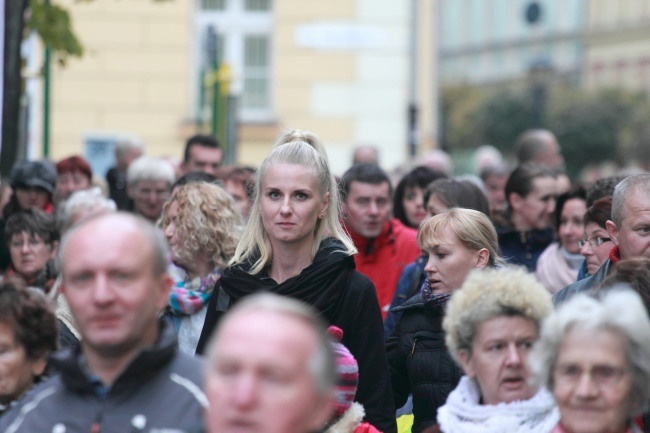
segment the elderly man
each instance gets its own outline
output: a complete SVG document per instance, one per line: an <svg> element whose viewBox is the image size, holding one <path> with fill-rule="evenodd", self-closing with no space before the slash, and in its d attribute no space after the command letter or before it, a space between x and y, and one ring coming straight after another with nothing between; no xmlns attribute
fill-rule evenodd
<svg viewBox="0 0 650 433"><path fill-rule="evenodd" d="M251 433L304 433L320 431L328 420L333 408L332 397L335 367L330 341L324 325L311 308L293 299L268 293L250 296L231 310L221 323L208 350L208 363L206 375L206 391L208 398L207 424L209 433L233 433L243 431Z"/></svg>
<svg viewBox="0 0 650 433"><path fill-rule="evenodd" d="M594 275L569 285L554 295L553 300L555 304L559 304L575 294L584 291L594 288L607 277L613 265L621 260L636 257L650 257L650 174L642 174L627 177L615 187L612 200L612 219L606 222L607 230L612 241L615 245L610 252L609 258Z"/></svg>
<svg viewBox="0 0 650 433"><path fill-rule="evenodd" d="M167 252L165 240L153 226L139 217L122 213L114 213L91 218L72 228L62 241L63 281L62 290L82 336L81 344L76 349L59 353L53 362L61 373L40 384L1 422L0 431L16 433L50 432L81 433L163 432L188 433L200 432L204 428L202 417L207 401L200 388L202 362L177 352L174 331L158 321L159 312L166 305L173 280L166 272Z"/></svg>
<svg viewBox="0 0 650 433"><path fill-rule="evenodd" d="M129 195L133 201L133 211L137 214L141 215L153 223L157 221L161 214L163 205L170 194L172 186L175 181L175 175L174 170L170 163L162 158L146 157L140 157L131 164L127 172L127 190Z"/></svg>

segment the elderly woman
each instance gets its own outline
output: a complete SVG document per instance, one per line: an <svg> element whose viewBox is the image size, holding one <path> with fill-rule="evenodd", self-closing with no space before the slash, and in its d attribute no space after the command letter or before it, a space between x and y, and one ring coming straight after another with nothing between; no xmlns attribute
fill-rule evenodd
<svg viewBox="0 0 650 433"><path fill-rule="evenodd" d="M531 360L540 380L547 385L554 395L562 417L552 433L624 433L641 432L633 422L634 417L641 414L650 398L650 324L647 313L638 295L628 288L621 290L612 289L595 298L582 294L578 294L561 305L544 323L539 341L532 355Z"/></svg>
<svg viewBox="0 0 650 433"><path fill-rule="evenodd" d="M5 272L5 277L12 277L19 278L27 285L39 288L47 292L51 289L58 275L58 268L55 260L58 249L59 239L59 233L53 216L36 209L27 209L12 214L7 221L4 234L8 241L11 259L11 267Z"/></svg>
<svg viewBox="0 0 650 433"><path fill-rule="evenodd" d="M483 270L472 273L449 302L443 324L447 346L452 356L462 367L465 374L458 385L449 396L445 405L438 410L438 421L441 431L445 433L479 432L490 433L503 433L530 432L549 433L560 418L551 394L545 389L531 385L528 356L538 336L542 321L553 309L550 295L534 276L517 267L497 270Z"/></svg>
<svg viewBox="0 0 650 433"><path fill-rule="evenodd" d="M393 332L387 340L386 344L395 403L400 408L406 401L409 393L413 394L413 433L418 433L436 423L437 409L443 405L448 395L456 386L462 374L445 347L442 322L446 305L453 292L459 289L471 270L479 268L492 268L501 262L495 230L488 216L481 212L469 209L455 208L441 213L424 221L418 231L418 243L427 256L424 269L427 277L418 294L396 309L403 312Z"/></svg>
<svg viewBox="0 0 650 433"><path fill-rule="evenodd" d="M0 415L24 394L40 377L45 372L48 354L56 349L57 341L57 334L54 314L44 294L35 289L27 289L19 287L13 282L3 281L0 286Z"/></svg>
<svg viewBox="0 0 650 433"><path fill-rule="evenodd" d="M297 299L315 307L331 325L335 325L344 331L342 342L353 354L358 361L360 378L356 399L365 406L367 420L384 433L396 432L396 427L388 374L388 367L383 346L381 314L374 285L369 279L355 270L353 254L357 252L350 238L342 228L339 217L339 193L323 144L312 132L289 130L281 135L270 153L261 164L255 183L255 197L248 223L234 256L219 281L219 290L211 299L198 351L200 353L224 312L233 303L253 293L268 291Z"/></svg>
<svg viewBox="0 0 650 433"><path fill-rule="evenodd" d="M159 224L170 246L171 254L170 273L175 280L165 317L172 322L177 333L180 351L194 355L204 321L208 303L222 270L233 255L239 239L241 219L234 201L224 189L216 185L203 182L195 182L176 187L163 208Z"/></svg>

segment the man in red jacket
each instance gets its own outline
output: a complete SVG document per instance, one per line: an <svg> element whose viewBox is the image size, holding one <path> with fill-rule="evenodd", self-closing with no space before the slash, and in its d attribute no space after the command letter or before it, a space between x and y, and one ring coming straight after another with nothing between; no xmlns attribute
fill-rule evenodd
<svg viewBox="0 0 650 433"><path fill-rule="evenodd" d="M370 278L374 283L384 319L392 300L398 280L404 267L415 260L420 253L416 238L416 231L403 225L399 220L392 218L392 188L387 174L376 165L362 163L352 167L342 176L340 184L343 203L343 212L346 226L358 251L355 260L357 270Z"/></svg>

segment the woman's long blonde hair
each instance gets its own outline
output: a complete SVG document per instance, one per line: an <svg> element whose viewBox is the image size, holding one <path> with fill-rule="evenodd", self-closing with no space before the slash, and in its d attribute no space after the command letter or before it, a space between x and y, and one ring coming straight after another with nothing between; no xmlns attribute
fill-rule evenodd
<svg viewBox="0 0 650 433"><path fill-rule="evenodd" d="M261 187L264 181L265 173L269 167L278 164L289 164L300 165L312 170L317 178L321 198L329 192L329 204L323 218L317 220L314 230L314 240L311 251L311 258L313 259L322 240L326 237L335 237L343 243L345 253L351 255L357 252L351 239L342 227L339 218L339 193L337 184L330 168L326 152L323 145L316 135L310 132L291 129L280 135L270 153L261 164L255 184L254 199L249 220L234 255L229 264L234 265L246 263L250 258L259 253L249 272L256 275L263 270L272 259L272 249L269 239L262 222L260 196Z"/></svg>

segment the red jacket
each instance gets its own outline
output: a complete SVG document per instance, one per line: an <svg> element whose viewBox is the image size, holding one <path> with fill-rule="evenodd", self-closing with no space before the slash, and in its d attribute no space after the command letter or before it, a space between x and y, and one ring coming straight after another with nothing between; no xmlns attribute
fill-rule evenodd
<svg viewBox="0 0 650 433"><path fill-rule="evenodd" d="M404 267L412 262L421 254L416 240L417 230L404 226L397 218L386 222L379 236L374 239L367 239L349 229L353 241L358 251L354 258L357 270L368 277L374 283L384 319L392 300L398 280Z"/></svg>

